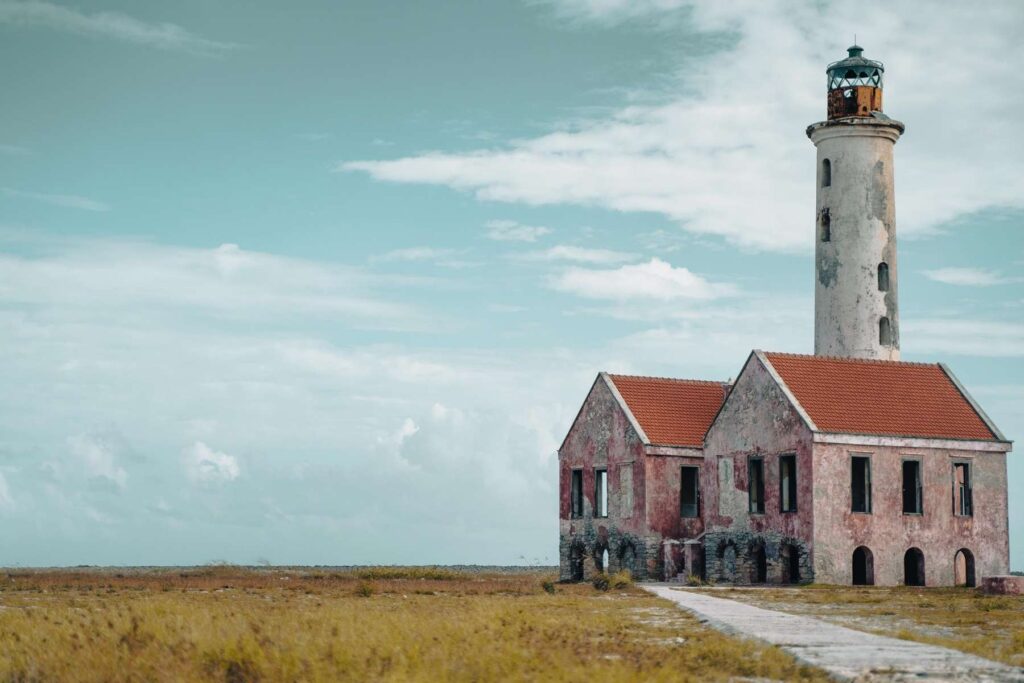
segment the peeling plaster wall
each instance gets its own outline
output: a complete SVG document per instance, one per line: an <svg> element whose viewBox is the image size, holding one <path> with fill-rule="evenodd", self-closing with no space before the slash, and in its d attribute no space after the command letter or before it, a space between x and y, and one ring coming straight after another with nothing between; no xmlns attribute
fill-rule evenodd
<svg viewBox="0 0 1024 683"><path fill-rule="evenodd" d="M894 121L857 117L815 124L808 128L808 135L817 147L816 279L815 286L815 355L899 360L899 326L893 152L904 125ZM882 316L890 319L892 344L884 347L879 341L879 320ZM888 265L889 290L883 293L878 286L878 265L883 262ZM831 165L831 185L823 187L823 163L827 158ZM830 241L822 241L823 222L827 213L830 224Z"/></svg>
<svg viewBox="0 0 1024 683"><path fill-rule="evenodd" d="M705 549L710 575L719 578L728 578L717 572L719 546L731 539L736 544L739 561L743 564L748 546L763 540L769 558L769 582L781 582L779 554L782 545L791 543L801 548L801 580L808 581L813 578L813 529L812 484L814 473L811 432L758 358L753 355L743 370L706 438L702 488L705 494L705 516L708 533ZM779 455L797 454L797 512L781 513L780 506ZM750 514L749 509L747 466L749 456L763 456L765 481L765 514ZM735 580L742 583L750 578L740 570Z"/></svg>
<svg viewBox="0 0 1024 683"><path fill-rule="evenodd" d="M582 547L584 578L589 579L597 570L596 558L605 547L609 553L609 571L617 571L630 561L630 552L636 559L631 570L636 578L648 578L658 568L661 538L650 533L646 527L645 462L644 445L603 379L598 379L586 400L559 453L560 531L560 574L563 581L572 579L571 560L574 546ZM595 518L595 468L608 468L608 518ZM583 517L571 519L571 470L583 469ZM631 488L623 490L622 485L631 483Z"/></svg>
<svg viewBox="0 0 1024 683"><path fill-rule="evenodd" d="M866 546L873 554L874 580L876 585L898 585L904 582L904 553L911 547L918 547L925 556L925 581L928 586L954 586L954 556L959 549L966 548L974 554L976 579L979 586L983 576L1009 573L1006 454L933 448L901 448L817 443L814 447L815 471L814 494L814 567L816 580L823 583L848 584L852 583L852 554L858 546ZM872 514L851 513L851 458L853 454L871 456ZM903 459L918 459L922 462L923 515L904 515L902 511L902 464ZM972 466L974 514L971 518L953 515L953 462L970 462Z"/></svg>

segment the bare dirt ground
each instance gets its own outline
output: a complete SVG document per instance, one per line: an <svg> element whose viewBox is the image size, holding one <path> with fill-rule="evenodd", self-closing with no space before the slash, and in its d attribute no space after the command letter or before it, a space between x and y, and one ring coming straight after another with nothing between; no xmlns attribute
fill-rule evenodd
<svg viewBox="0 0 1024 683"><path fill-rule="evenodd" d="M813 617L858 630L951 648L1015 666L1024 666L1024 596L985 596L975 589L951 588L805 586L786 588L716 588L711 594L764 608Z"/></svg>
<svg viewBox="0 0 1024 683"><path fill-rule="evenodd" d="M281 569L215 566L198 568L114 570L0 570L0 681L348 681L529 680L533 681L824 680L821 671L801 665L780 649L725 635L700 624L697 619L632 586L602 592L589 585L553 584L554 574L542 571L455 571L444 568Z"/></svg>

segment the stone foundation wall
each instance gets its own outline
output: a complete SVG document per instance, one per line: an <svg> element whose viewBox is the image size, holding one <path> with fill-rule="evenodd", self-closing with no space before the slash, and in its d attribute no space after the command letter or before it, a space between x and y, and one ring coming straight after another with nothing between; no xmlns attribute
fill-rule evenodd
<svg viewBox="0 0 1024 683"><path fill-rule="evenodd" d="M579 534L565 533L560 536L559 548L560 566L560 581L589 580L602 571L600 559L604 550L608 550L608 567L602 568L609 573L614 573L627 568L635 580L660 580L663 573L663 562L660 537L643 537L613 528L606 529L606 534L599 535L593 526L587 525ZM580 566L574 576L574 565L578 562L581 567L583 576L579 576Z"/></svg>
<svg viewBox="0 0 1024 683"><path fill-rule="evenodd" d="M763 548L766 562L766 583L811 583L814 579L813 563L807 544L797 539L774 532L726 531L715 531L704 534L704 553L707 579L722 583L731 583L745 585L757 582L757 548ZM795 580L790 574L790 566L787 554L791 550L796 552L799 577Z"/></svg>

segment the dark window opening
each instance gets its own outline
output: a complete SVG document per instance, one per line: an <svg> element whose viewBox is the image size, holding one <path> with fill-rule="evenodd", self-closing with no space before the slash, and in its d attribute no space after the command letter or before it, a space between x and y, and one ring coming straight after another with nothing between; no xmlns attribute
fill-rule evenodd
<svg viewBox="0 0 1024 683"><path fill-rule="evenodd" d="M869 549L862 545L854 550L852 561L852 581L853 585L874 585L873 570L873 555Z"/></svg>
<svg viewBox="0 0 1024 683"><path fill-rule="evenodd" d="M851 484L852 512L865 513L871 513L871 462L870 457L852 456Z"/></svg>
<svg viewBox="0 0 1024 683"><path fill-rule="evenodd" d="M571 475L571 518L579 518L583 516L583 470L572 470Z"/></svg>
<svg viewBox="0 0 1024 683"><path fill-rule="evenodd" d="M821 232L821 242L831 242L831 225L830 210L827 208L823 208L820 216Z"/></svg>
<svg viewBox="0 0 1024 683"><path fill-rule="evenodd" d="M785 513L797 511L797 482L796 455L782 455L779 460L780 492L780 511Z"/></svg>
<svg viewBox="0 0 1024 683"><path fill-rule="evenodd" d="M595 469L595 517L608 517L608 478L606 469Z"/></svg>
<svg viewBox="0 0 1024 683"><path fill-rule="evenodd" d="M915 460L907 460L902 463L902 510L904 514L923 514L922 497L922 488L920 462Z"/></svg>
<svg viewBox="0 0 1024 683"><path fill-rule="evenodd" d="M831 186L832 180L832 174L831 163L829 159L824 159L822 163L822 182L821 180L822 187L827 187Z"/></svg>
<svg viewBox="0 0 1024 683"><path fill-rule="evenodd" d="M955 586L976 587L974 559L973 555L968 549L960 549L955 556Z"/></svg>
<svg viewBox="0 0 1024 683"><path fill-rule="evenodd" d="M953 467L953 498L954 514L960 516L973 516L972 484L971 480L970 463L955 463Z"/></svg>
<svg viewBox="0 0 1024 683"><path fill-rule="evenodd" d="M888 292L890 287L889 276L889 267L887 263L883 262L878 265L878 273L877 278L879 291L884 292Z"/></svg>
<svg viewBox="0 0 1024 683"><path fill-rule="evenodd" d="M684 518L694 518L699 517L700 500L699 485L699 468L694 466L682 466L681 471L680 510L680 516Z"/></svg>
<svg viewBox="0 0 1024 683"><path fill-rule="evenodd" d="M765 510L764 501L764 477L763 460L760 458L751 458L748 462L748 483L749 505L749 512L756 514L763 514Z"/></svg>
<svg viewBox="0 0 1024 683"><path fill-rule="evenodd" d="M925 586L925 572L924 557L922 551L917 548L911 548L905 553L904 562L904 585L909 586Z"/></svg>
<svg viewBox="0 0 1024 683"><path fill-rule="evenodd" d="M886 317L882 317L879 321L879 343L883 346L888 346L892 345L892 333L890 320Z"/></svg>

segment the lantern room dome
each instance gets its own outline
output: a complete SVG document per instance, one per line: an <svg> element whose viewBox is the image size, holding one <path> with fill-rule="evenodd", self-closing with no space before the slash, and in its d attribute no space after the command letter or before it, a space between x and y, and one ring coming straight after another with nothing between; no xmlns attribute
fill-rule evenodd
<svg viewBox="0 0 1024 683"><path fill-rule="evenodd" d="M847 88L855 86L866 86L881 89L883 85L884 66L881 62L870 60L862 56L863 48L856 44L848 48L848 57L830 64L825 68L828 76L828 90L833 90Z"/></svg>

